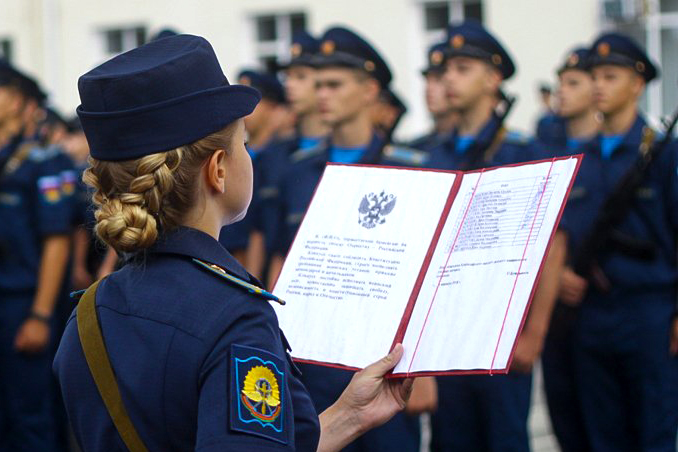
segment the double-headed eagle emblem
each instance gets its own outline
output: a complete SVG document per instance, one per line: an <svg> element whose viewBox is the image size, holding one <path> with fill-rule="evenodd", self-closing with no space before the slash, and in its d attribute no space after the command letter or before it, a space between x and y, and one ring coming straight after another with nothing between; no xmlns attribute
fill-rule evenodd
<svg viewBox="0 0 678 452"><path fill-rule="evenodd" d="M376 225L385 223L385 216L392 212L396 203L396 196L392 194L387 194L382 190L380 194L370 193L362 198L359 208L359 224L368 229L376 228Z"/></svg>

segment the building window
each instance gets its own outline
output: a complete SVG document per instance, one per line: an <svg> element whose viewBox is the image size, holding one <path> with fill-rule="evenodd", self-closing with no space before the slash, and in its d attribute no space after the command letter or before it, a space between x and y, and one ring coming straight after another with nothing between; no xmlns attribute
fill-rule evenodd
<svg viewBox="0 0 678 452"><path fill-rule="evenodd" d="M0 38L0 57L4 58L9 61L13 60L12 59L12 41L9 39L4 38Z"/></svg>
<svg viewBox="0 0 678 452"><path fill-rule="evenodd" d="M448 24L452 22L459 22L468 19L475 19L482 22L483 18L483 6L481 0L449 0L447 1L435 1L423 3L424 13L424 29L426 33L426 42L429 46L437 42L444 40Z"/></svg>
<svg viewBox="0 0 678 452"><path fill-rule="evenodd" d="M147 31L146 27L140 26L135 27L115 28L106 29L101 32L103 40L103 44L104 52L108 55L114 55L131 50L145 43L147 35Z"/></svg>
<svg viewBox="0 0 678 452"><path fill-rule="evenodd" d="M262 69L274 72L278 61L285 61L289 56L289 50L293 34L297 32L306 29L306 14L302 12L293 12L295 13L259 15L254 17L254 23L256 43L255 51L259 62Z"/></svg>

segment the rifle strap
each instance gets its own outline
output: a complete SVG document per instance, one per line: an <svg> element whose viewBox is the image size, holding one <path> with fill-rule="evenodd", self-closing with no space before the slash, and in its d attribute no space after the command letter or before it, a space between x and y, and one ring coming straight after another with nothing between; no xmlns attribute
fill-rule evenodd
<svg viewBox="0 0 678 452"><path fill-rule="evenodd" d="M124 406L119 389L104 342L96 310L95 301L97 288L101 279L90 286L81 297L77 309L77 321L79 337L86 360L91 374L108 412L117 430L126 446L130 452L147 452L147 449L137 432Z"/></svg>
<svg viewBox="0 0 678 452"><path fill-rule="evenodd" d="M647 157L650 150L651 150L656 134L655 130L650 127L646 126L643 129L642 134L641 143L639 147L639 152L643 157Z"/></svg>
<svg viewBox="0 0 678 452"><path fill-rule="evenodd" d="M12 173L17 170L28 156L35 146L36 143L32 142L25 142L19 146L12 153L3 163L0 167L0 179L7 175Z"/></svg>
<svg viewBox="0 0 678 452"><path fill-rule="evenodd" d="M492 141L483 154L483 159L485 163L489 164L497 153L507 133L507 129L502 125L495 135Z"/></svg>

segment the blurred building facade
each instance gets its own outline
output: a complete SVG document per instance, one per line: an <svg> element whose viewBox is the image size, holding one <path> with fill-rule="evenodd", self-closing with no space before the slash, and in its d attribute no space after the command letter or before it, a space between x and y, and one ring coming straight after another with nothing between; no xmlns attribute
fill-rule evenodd
<svg viewBox="0 0 678 452"><path fill-rule="evenodd" d="M429 122L423 99L423 81L419 71L425 64L425 50L429 45L442 39L448 22L472 17L480 20L494 32L510 50L518 67L518 72L506 87L507 92L519 97L509 121L510 126L530 132L539 113L538 86L541 81L553 82L555 69L571 47L588 42L602 30L616 28L629 32L647 46L650 53L663 67L662 83L651 88L645 101L650 114L655 117L670 113L678 101L678 0L417 0L115 0L0 0L0 52L21 68L37 76L49 92L52 104L69 117L78 103L77 82L78 76L113 55L141 44L162 28L169 27L181 32L204 35L213 45L230 80L243 67L270 65L273 59L287 57L291 35L296 29L305 28L316 34L331 25L344 24L362 33L383 53L394 73L394 88L407 102L410 111L398 130L398 137L407 138L427 130Z"/></svg>

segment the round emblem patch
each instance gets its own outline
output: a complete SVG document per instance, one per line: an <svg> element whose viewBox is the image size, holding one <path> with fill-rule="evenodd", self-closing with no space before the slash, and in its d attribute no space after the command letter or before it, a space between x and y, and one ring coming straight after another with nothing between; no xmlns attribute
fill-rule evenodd
<svg viewBox="0 0 678 452"><path fill-rule="evenodd" d="M321 52L324 54L329 54L333 53L335 49L335 45L334 41L329 40L322 42L321 48Z"/></svg>
<svg viewBox="0 0 678 452"><path fill-rule="evenodd" d="M598 44L597 48L597 52L599 56L605 57L609 55L610 53L610 45L606 42L602 42Z"/></svg>
<svg viewBox="0 0 678 452"><path fill-rule="evenodd" d="M451 38L450 42L453 48L458 49L462 47L464 45L465 41L464 36L459 34L456 34Z"/></svg>

